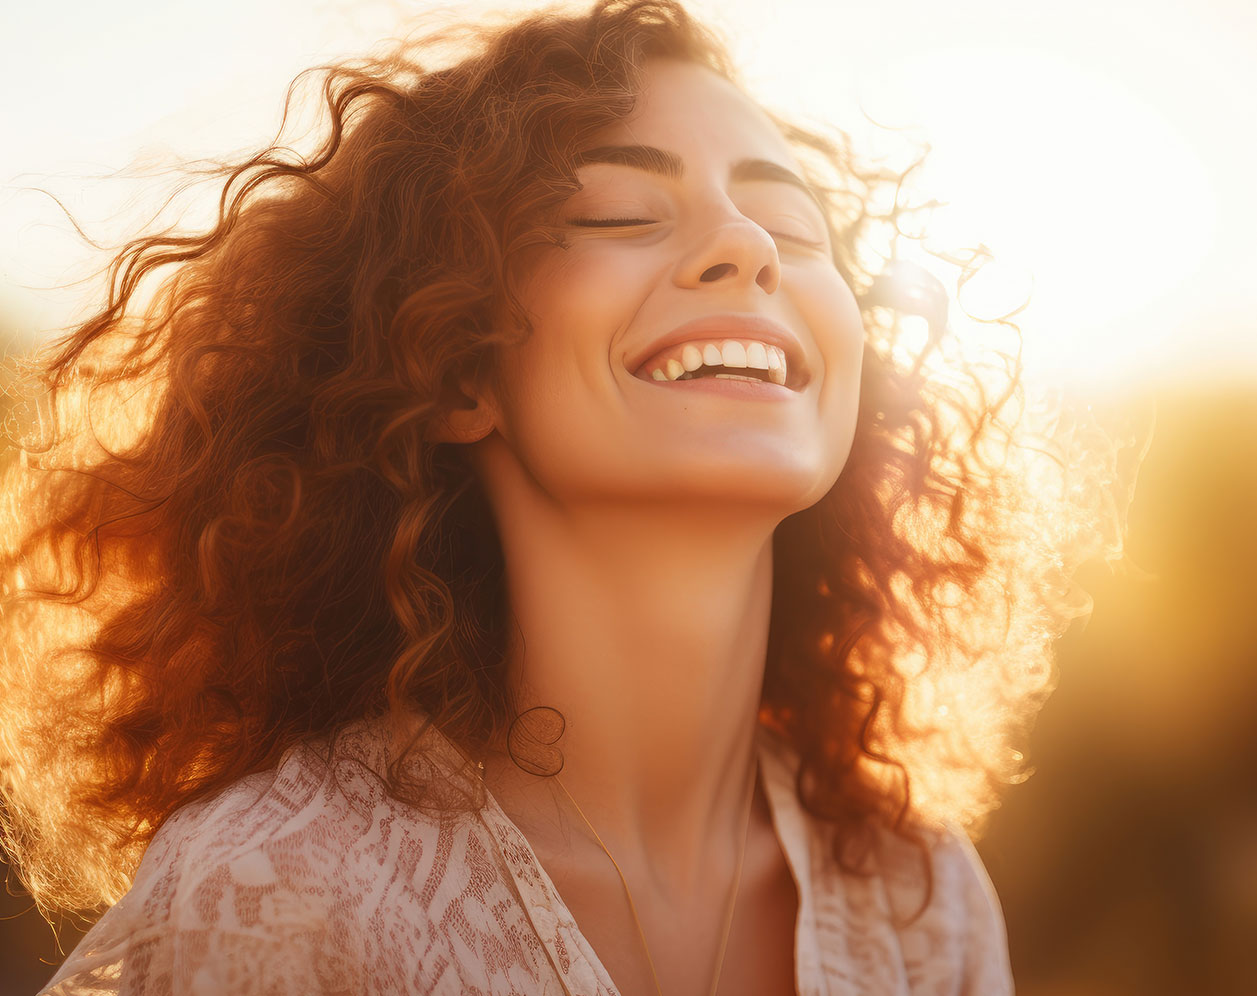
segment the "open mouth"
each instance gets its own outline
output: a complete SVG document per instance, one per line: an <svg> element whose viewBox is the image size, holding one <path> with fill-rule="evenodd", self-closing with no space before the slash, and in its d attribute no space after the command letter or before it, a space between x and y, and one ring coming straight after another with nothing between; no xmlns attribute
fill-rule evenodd
<svg viewBox="0 0 1257 996"><path fill-rule="evenodd" d="M802 386L793 382L786 354L780 347L751 339L724 339L688 342L672 346L651 357L639 367L635 374L639 378L665 382L697 380L706 378L769 383L795 390Z"/></svg>

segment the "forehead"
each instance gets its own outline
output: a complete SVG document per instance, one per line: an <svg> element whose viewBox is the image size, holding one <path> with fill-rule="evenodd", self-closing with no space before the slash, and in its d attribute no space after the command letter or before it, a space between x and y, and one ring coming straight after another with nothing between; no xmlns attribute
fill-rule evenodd
<svg viewBox="0 0 1257 996"><path fill-rule="evenodd" d="M643 91L629 117L608 129L602 137L608 142L650 145L676 152L688 163L693 161L696 167L704 158L715 164L750 157L772 160L788 166L797 164L788 144L770 118L736 86L710 69L682 61L657 59L646 65Z"/></svg>

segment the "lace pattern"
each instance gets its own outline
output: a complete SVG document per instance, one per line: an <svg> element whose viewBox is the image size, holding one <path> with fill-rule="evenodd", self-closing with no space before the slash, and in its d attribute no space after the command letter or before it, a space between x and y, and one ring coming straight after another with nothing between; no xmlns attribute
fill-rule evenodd
<svg viewBox="0 0 1257 996"><path fill-rule="evenodd" d="M43 992L57 996L210 996L274 996L427 994L485 996L616 996L618 991L523 835L487 792L478 811L433 816L388 795L379 776L388 760L386 742L372 726L362 724L336 739L330 761L309 745L290 749L275 770L247 777L220 794L182 808L164 824L145 853L131 889L81 941ZM776 830L799 892L795 961L800 996L995 996L1013 992L1002 915L987 876L967 839L957 833L942 838L934 850L935 889L928 909L908 924L923 898L920 855L888 834L876 850L873 876L844 875L831 855L828 834L800 808L793 790L793 757L765 732L760 739L761 774ZM466 761L443 739L430 749L456 780Z"/></svg>

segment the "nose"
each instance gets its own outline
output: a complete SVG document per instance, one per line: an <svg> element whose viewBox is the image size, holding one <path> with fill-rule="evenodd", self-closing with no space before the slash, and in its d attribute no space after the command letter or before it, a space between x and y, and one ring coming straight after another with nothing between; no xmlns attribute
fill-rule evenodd
<svg viewBox="0 0 1257 996"><path fill-rule="evenodd" d="M780 283L780 262L775 241L762 227L744 216L730 213L701 236L678 263L675 273L675 281L678 286L694 288L707 284L724 281L748 284L752 281L769 294L774 293Z"/></svg>

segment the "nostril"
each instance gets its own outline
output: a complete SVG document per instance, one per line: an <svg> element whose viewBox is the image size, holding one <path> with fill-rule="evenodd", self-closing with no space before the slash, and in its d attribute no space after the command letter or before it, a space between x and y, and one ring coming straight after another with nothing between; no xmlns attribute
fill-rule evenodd
<svg viewBox="0 0 1257 996"><path fill-rule="evenodd" d="M729 274L737 274L737 266L731 263L716 264L704 271L700 278L700 281L708 282L720 279Z"/></svg>

